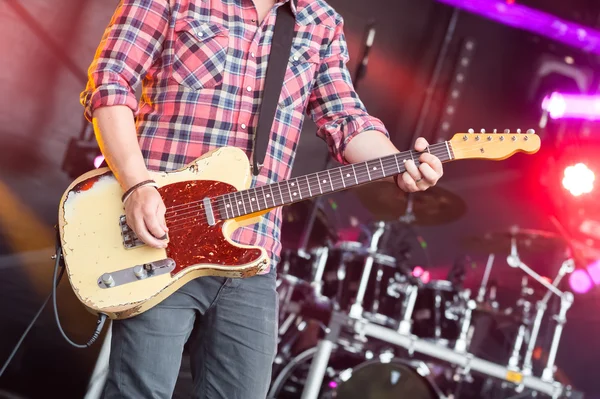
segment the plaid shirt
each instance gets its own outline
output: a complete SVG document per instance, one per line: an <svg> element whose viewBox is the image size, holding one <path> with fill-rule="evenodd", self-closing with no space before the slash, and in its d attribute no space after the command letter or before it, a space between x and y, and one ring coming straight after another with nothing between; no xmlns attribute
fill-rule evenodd
<svg viewBox="0 0 600 399"><path fill-rule="evenodd" d="M253 0L122 0L104 34L89 71L89 82L80 99L89 121L95 108L113 105L126 105L134 111L141 150L149 170L177 170L208 151L221 146L235 146L244 150L250 159L275 20L277 8L290 0L283 0L274 7L260 25ZM343 19L323 0L300 0L291 8L296 18L295 36L268 148L261 174L253 179L253 185L270 183L289 178L305 114L310 115L318 127L317 134L326 141L331 153L338 161L345 163L344 150L349 141L358 133L368 130L378 130L388 135L381 121L368 115L365 108L355 92L346 65L348 53L343 31ZM262 246L269 252L274 265L279 261L281 212L280 208L266 214L259 223L237 230L231 239L244 244ZM141 100L136 99L135 88L142 82Z"/></svg>

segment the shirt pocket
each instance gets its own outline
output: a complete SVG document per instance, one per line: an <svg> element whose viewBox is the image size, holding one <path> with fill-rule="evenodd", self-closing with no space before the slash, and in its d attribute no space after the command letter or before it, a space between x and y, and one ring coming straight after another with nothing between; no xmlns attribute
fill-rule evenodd
<svg viewBox="0 0 600 399"><path fill-rule="evenodd" d="M315 76L320 60L320 54L318 49L305 45L292 46L288 67L286 71L282 93L279 104L283 108L291 108L304 107L312 89Z"/></svg>
<svg viewBox="0 0 600 399"><path fill-rule="evenodd" d="M193 19L186 18L176 21L174 39L174 56L172 70L172 77L181 85L194 90L199 90L205 88L213 88L222 84L228 48L229 33L226 28L218 24L203 22Z"/></svg>

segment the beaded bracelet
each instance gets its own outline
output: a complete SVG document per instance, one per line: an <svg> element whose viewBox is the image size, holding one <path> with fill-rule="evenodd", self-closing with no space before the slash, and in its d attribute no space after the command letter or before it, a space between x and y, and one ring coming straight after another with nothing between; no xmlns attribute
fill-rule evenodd
<svg viewBox="0 0 600 399"><path fill-rule="evenodd" d="M151 186L157 188L158 188L158 186L154 180L145 180L133 186L126 191L123 195L121 199L122 199L122 203L125 203L128 198L132 195L135 190L144 186Z"/></svg>

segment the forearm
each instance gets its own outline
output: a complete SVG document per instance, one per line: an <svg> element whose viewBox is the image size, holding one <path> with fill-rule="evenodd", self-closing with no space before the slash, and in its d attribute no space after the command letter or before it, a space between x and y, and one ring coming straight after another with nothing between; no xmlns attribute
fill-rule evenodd
<svg viewBox="0 0 600 399"><path fill-rule="evenodd" d="M101 150L104 155L108 165L115 175L124 191L142 181L149 179L150 175L145 165L140 148L138 143L133 113L129 107L123 106L108 106L96 109L93 114L93 122L95 134Z"/></svg>
<svg viewBox="0 0 600 399"><path fill-rule="evenodd" d="M346 146L344 153L344 157L348 163L356 163L378 158L398 153L399 151L384 133L374 130L369 130L359 134L351 140L349 142ZM393 182L393 178L387 178L388 181Z"/></svg>

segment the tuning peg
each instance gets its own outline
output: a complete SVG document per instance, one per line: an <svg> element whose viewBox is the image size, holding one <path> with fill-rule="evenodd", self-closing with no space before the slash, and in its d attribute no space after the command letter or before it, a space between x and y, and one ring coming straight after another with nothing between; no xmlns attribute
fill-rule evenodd
<svg viewBox="0 0 600 399"><path fill-rule="evenodd" d="M497 129L494 129L493 132L495 135L497 133Z"/></svg>
<svg viewBox="0 0 600 399"><path fill-rule="evenodd" d="M474 129L470 128L469 130L468 128L468 133L472 133L470 134L474 133Z"/></svg>
<svg viewBox="0 0 600 399"><path fill-rule="evenodd" d="M528 129L527 132L529 134L534 134L535 132L535 130L533 129Z"/></svg>
<svg viewBox="0 0 600 399"><path fill-rule="evenodd" d="M521 134L519 133L521 133L521 129L517 129L517 133Z"/></svg>
<svg viewBox="0 0 600 399"><path fill-rule="evenodd" d="M510 129L505 129L504 132L506 134L510 133Z"/></svg>
<svg viewBox="0 0 600 399"><path fill-rule="evenodd" d="M480 132L480 133L484 134L486 132L485 129L481 129Z"/></svg>

